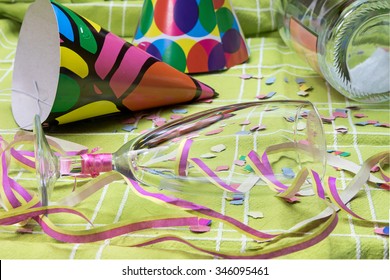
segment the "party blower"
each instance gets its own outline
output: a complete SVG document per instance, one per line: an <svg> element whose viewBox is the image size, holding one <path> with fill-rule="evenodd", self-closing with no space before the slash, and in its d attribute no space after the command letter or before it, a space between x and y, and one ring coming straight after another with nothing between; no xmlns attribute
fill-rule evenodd
<svg viewBox="0 0 390 280"><path fill-rule="evenodd" d="M71 10L53 1L38 0L29 7L23 22L17 47L13 77L12 110L17 124L23 129L31 129L34 116L38 114L43 122L49 125L67 123L93 117L125 111L134 111L215 97L216 93L212 88L181 72L131 44L93 22L75 13Z"/></svg>
<svg viewBox="0 0 390 280"><path fill-rule="evenodd" d="M249 50L246 44L244 36L230 0L158 0L154 1L145 0L133 43L144 50L181 71L187 73L211 72L226 69L245 62L249 57Z"/></svg>
<svg viewBox="0 0 390 280"><path fill-rule="evenodd" d="M230 193L245 193L251 191L258 195L265 191L264 185L278 192L282 192L292 185L302 189L306 186L311 188L306 179L308 170L316 170L320 179L325 171L325 159L326 145L321 120L315 107L310 102L296 101L267 101L235 104L208 110L171 122L135 138L124 145L116 153L84 154L75 156L55 155L48 146L38 115L35 119L36 149L36 166L40 181L40 191L43 205L48 205L56 180L61 176L80 176L95 177L104 172L114 170L131 179L145 186L153 186L156 190L171 191L177 196L193 195L194 199L206 200L215 198L214 194L219 191L226 191ZM293 199L285 191L286 199Z"/></svg>

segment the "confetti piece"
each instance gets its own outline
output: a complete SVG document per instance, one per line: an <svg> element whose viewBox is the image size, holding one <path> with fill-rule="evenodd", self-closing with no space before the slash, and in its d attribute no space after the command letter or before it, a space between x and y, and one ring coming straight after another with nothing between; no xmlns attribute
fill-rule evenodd
<svg viewBox="0 0 390 280"><path fill-rule="evenodd" d="M137 128L136 126L132 125L126 125L122 127L122 130L129 132L131 132Z"/></svg>
<svg viewBox="0 0 390 280"><path fill-rule="evenodd" d="M299 96L301 96L305 97L309 95L309 93L305 91L301 91L303 90L297 92L298 97Z"/></svg>
<svg viewBox="0 0 390 280"><path fill-rule="evenodd" d="M346 134L348 132L348 128L344 126L339 126L335 128L335 131L342 134Z"/></svg>
<svg viewBox="0 0 390 280"><path fill-rule="evenodd" d="M166 119L164 118L158 117L153 119L153 123L158 127L159 127L165 124L166 123Z"/></svg>
<svg viewBox="0 0 390 280"><path fill-rule="evenodd" d="M335 120L335 117L333 116L327 117L321 116L321 120L325 123L333 123L331 122Z"/></svg>
<svg viewBox="0 0 390 280"><path fill-rule="evenodd" d="M350 105L352 106L347 106L346 109L353 110L360 110L360 106L354 105Z"/></svg>
<svg viewBox="0 0 390 280"><path fill-rule="evenodd" d="M241 121L240 125L246 125L250 124L250 120L246 120L242 122Z"/></svg>
<svg viewBox="0 0 390 280"><path fill-rule="evenodd" d="M298 122L300 123L297 123L296 128L297 131L301 131L305 129L306 129L306 123L302 122Z"/></svg>
<svg viewBox="0 0 390 280"><path fill-rule="evenodd" d="M285 167L283 169L282 167L282 172L283 176L287 177L285 178L293 179L295 177L295 173L294 172L291 168Z"/></svg>
<svg viewBox="0 0 390 280"><path fill-rule="evenodd" d="M205 159L210 158L214 158L217 156L215 154L209 153L205 153L207 154L203 154L199 157L203 158L207 158Z"/></svg>
<svg viewBox="0 0 390 280"><path fill-rule="evenodd" d="M389 226L385 226L387 227L377 228L376 227L374 231L376 234L389 236Z"/></svg>
<svg viewBox="0 0 390 280"><path fill-rule="evenodd" d="M258 211L251 211L246 214L250 217L254 218L255 219L264 218L264 216L262 212Z"/></svg>
<svg viewBox="0 0 390 280"><path fill-rule="evenodd" d="M223 166L218 166L215 170L215 171L220 172L221 171L225 171L229 170L229 166L225 165L221 165Z"/></svg>
<svg viewBox="0 0 390 280"><path fill-rule="evenodd" d="M270 98L276 94L276 93L277 92L274 91L270 92L267 94L267 98Z"/></svg>
<svg viewBox="0 0 390 280"><path fill-rule="evenodd" d="M335 153L333 154L338 155L343 157L347 157L351 155L349 152L341 151L331 150L326 151L329 153Z"/></svg>
<svg viewBox="0 0 390 280"><path fill-rule="evenodd" d="M129 117L131 118L126 119L121 123L125 124L133 124L138 120L134 117Z"/></svg>
<svg viewBox="0 0 390 280"><path fill-rule="evenodd" d="M283 116L286 121L290 122L294 122L295 121L295 117L293 116Z"/></svg>
<svg viewBox="0 0 390 280"><path fill-rule="evenodd" d="M175 120L183 118L183 116L178 114L172 114L170 117L171 120Z"/></svg>
<svg viewBox="0 0 390 280"><path fill-rule="evenodd" d="M389 128L390 126L390 124L388 123L377 123L373 125L376 127L385 127Z"/></svg>
<svg viewBox="0 0 390 280"><path fill-rule="evenodd" d="M183 108L174 108L176 109L172 109L172 113L177 114L184 114L188 113L188 110Z"/></svg>
<svg viewBox="0 0 390 280"><path fill-rule="evenodd" d="M300 84L305 83L305 80L302 78L296 78L295 80L297 84Z"/></svg>
<svg viewBox="0 0 390 280"><path fill-rule="evenodd" d="M219 129L212 130L205 133L205 135L210 136L208 135L213 135L221 133L223 130L223 128L219 128Z"/></svg>
<svg viewBox="0 0 390 280"><path fill-rule="evenodd" d="M265 99L268 97L266 95L262 94L258 95L255 97L258 99Z"/></svg>
<svg viewBox="0 0 390 280"><path fill-rule="evenodd" d="M339 112L347 114L348 112L348 110L343 108L337 108L336 107L335 112Z"/></svg>
<svg viewBox="0 0 390 280"><path fill-rule="evenodd" d="M245 196L245 194L241 193L237 193L233 195L233 200L243 200Z"/></svg>
<svg viewBox="0 0 390 280"><path fill-rule="evenodd" d="M284 77L284 81L285 83L289 83L289 81L287 77Z"/></svg>
<svg viewBox="0 0 390 280"><path fill-rule="evenodd" d="M200 99L196 102L201 103L211 103L215 100L211 98L209 99Z"/></svg>
<svg viewBox="0 0 390 280"><path fill-rule="evenodd" d="M235 165L240 166L244 166L245 165L245 161L243 160L235 160L234 163Z"/></svg>
<svg viewBox="0 0 390 280"><path fill-rule="evenodd" d="M390 183L377 183L377 186L382 189L389 191L390 191Z"/></svg>
<svg viewBox="0 0 390 280"><path fill-rule="evenodd" d="M313 87L309 86L308 87L305 83L301 83L299 87L300 91L304 91L305 92L313 90Z"/></svg>
<svg viewBox="0 0 390 280"><path fill-rule="evenodd" d="M381 168L377 165L373 166L370 170L370 172L375 173L379 171L380 169Z"/></svg>
<svg viewBox="0 0 390 280"><path fill-rule="evenodd" d="M299 201L299 198L295 197L291 197L293 198L285 198L283 199L289 203L294 203Z"/></svg>
<svg viewBox="0 0 390 280"><path fill-rule="evenodd" d="M244 171L250 172L254 172L254 171L250 165L246 165L244 168Z"/></svg>
<svg viewBox="0 0 390 280"><path fill-rule="evenodd" d="M367 123L373 125L377 124L379 122L375 120L367 120Z"/></svg>
<svg viewBox="0 0 390 280"><path fill-rule="evenodd" d="M242 79L247 80L245 79L250 79L254 76L250 74L243 74L239 77Z"/></svg>
<svg viewBox="0 0 390 280"><path fill-rule="evenodd" d="M22 227L18 227L20 228L16 229L16 233L25 234L32 234L33 232L33 228L28 226L24 226Z"/></svg>
<svg viewBox="0 0 390 280"><path fill-rule="evenodd" d="M268 106L263 110L266 112L274 111L279 109L279 107L278 106L274 106L268 107Z"/></svg>
<svg viewBox="0 0 390 280"><path fill-rule="evenodd" d="M243 130L245 131L240 131L236 132L236 135L249 135L250 133L250 131L247 131Z"/></svg>
<svg viewBox="0 0 390 280"><path fill-rule="evenodd" d="M210 231L210 227L206 225L193 225L195 226L190 226L189 228L191 232L198 233L203 233L208 232Z"/></svg>
<svg viewBox="0 0 390 280"><path fill-rule="evenodd" d="M241 155L239 159L240 160L246 161L244 160L246 160L246 156L245 155Z"/></svg>
<svg viewBox="0 0 390 280"><path fill-rule="evenodd" d="M244 201L245 200L239 199L237 200L231 200L230 203L232 205L242 205Z"/></svg>
<svg viewBox="0 0 390 280"><path fill-rule="evenodd" d="M360 126L364 126L368 125L368 122L364 121L365 122L361 122L355 123L355 125Z"/></svg>
<svg viewBox="0 0 390 280"><path fill-rule="evenodd" d="M227 147L223 144L218 144L218 145L211 147L211 151L216 152L221 152L225 150L226 148Z"/></svg>
<svg viewBox="0 0 390 280"><path fill-rule="evenodd" d="M368 116L362 113L358 113L354 114L354 117L359 118L363 118L368 117Z"/></svg>
<svg viewBox="0 0 390 280"><path fill-rule="evenodd" d="M332 116L336 118L346 118L348 117L347 113L343 112L338 112L336 111L332 113Z"/></svg>
<svg viewBox="0 0 390 280"><path fill-rule="evenodd" d="M351 155L351 153L347 152L343 152L339 154L339 155L343 157L347 157Z"/></svg>
<svg viewBox="0 0 390 280"><path fill-rule="evenodd" d="M254 132L252 131L258 131L265 130L266 128L266 126L264 125L257 125L252 127L251 126L250 131Z"/></svg>
<svg viewBox="0 0 390 280"><path fill-rule="evenodd" d="M271 77L267 79L265 83L267 85L271 85L276 81L276 77Z"/></svg>
<svg viewBox="0 0 390 280"><path fill-rule="evenodd" d="M145 117L145 118L149 120L153 120L159 118L159 116L155 114L152 114Z"/></svg>

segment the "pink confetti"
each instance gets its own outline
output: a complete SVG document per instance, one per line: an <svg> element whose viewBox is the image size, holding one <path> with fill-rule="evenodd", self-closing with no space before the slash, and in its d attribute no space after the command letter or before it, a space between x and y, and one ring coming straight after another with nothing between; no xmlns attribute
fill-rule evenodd
<svg viewBox="0 0 390 280"><path fill-rule="evenodd" d="M170 117L171 120L175 120L183 118L184 116L177 114L172 114Z"/></svg>
<svg viewBox="0 0 390 280"><path fill-rule="evenodd" d="M333 117L338 118L338 117L341 118L346 118L348 117L347 113L341 112L334 112L332 113Z"/></svg>
<svg viewBox="0 0 390 280"><path fill-rule="evenodd" d="M145 117L145 118L149 120L154 120L158 118L159 118L159 116L155 114L152 114Z"/></svg>
<svg viewBox="0 0 390 280"><path fill-rule="evenodd" d="M255 97L258 99L265 99L268 97L266 95L262 94L258 95Z"/></svg>
<svg viewBox="0 0 390 280"><path fill-rule="evenodd" d="M264 125L257 125L252 127L251 126L250 131L258 131L265 130L266 128L266 126Z"/></svg>
<svg viewBox="0 0 390 280"><path fill-rule="evenodd" d="M370 170L370 172L374 173L379 171L380 169L381 168L377 165L373 166Z"/></svg>
<svg viewBox="0 0 390 280"><path fill-rule="evenodd" d="M248 120L246 120L242 122L241 121L240 125L246 125L250 124L250 121Z"/></svg>
<svg viewBox="0 0 390 280"><path fill-rule="evenodd" d="M218 166L215 170L215 171L220 172L221 171L225 171L229 170L229 166L225 165L221 165L223 166Z"/></svg>
<svg viewBox="0 0 390 280"><path fill-rule="evenodd" d="M284 198L286 202L287 201L289 203L294 203L299 201L299 198L295 197L291 197L293 198Z"/></svg>
<svg viewBox="0 0 390 280"><path fill-rule="evenodd" d="M210 136L208 135L213 135L221 133L223 130L223 128L219 128L219 129L212 130L205 133L205 135Z"/></svg>
<svg viewBox="0 0 390 280"><path fill-rule="evenodd" d="M236 160L235 159L234 164L240 166L244 166L245 165L245 161L241 160Z"/></svg>
<svg viewBox="0 0 390 280"><path fill-rule="evenodd" d="M360 118L364 118L368 116L362 113L357 113L353 115L355 116L353 117Z"/></svg>
<svg viewBox="0 0 390 280"><path fill-rule="evenodd" d="M164 118L158 117L154 119L153 118L153 123L157 126L159 127L165 124L166 123L166 119Z"/></svg>
<svg viewBox="0 0 390 280"><path fill-rule="evenodd" d="M246 80L247 79L251 79L253 76L250 74L243 74L239 77L242 79Z"/></svg>
<svg viewBox="0 0 390 280"><path fill-rule="evenodd" d="M202 99L197 102L201 103L212 103L213 101L213 99Z"/></svg>
<svg viewBox="0 0 390 280"><path fill-rule="evenodd" d="M210 231L210 227L206 225L193 225L195 226L190 226L189 228L191 232L198 233L203 233L208 232Z"/></svg>
<svg viewBox="0 0 390 280"><path fill-rule="evenodd" d="M379 122L375 120L367 120L367 124L375 124Z"/></svg>

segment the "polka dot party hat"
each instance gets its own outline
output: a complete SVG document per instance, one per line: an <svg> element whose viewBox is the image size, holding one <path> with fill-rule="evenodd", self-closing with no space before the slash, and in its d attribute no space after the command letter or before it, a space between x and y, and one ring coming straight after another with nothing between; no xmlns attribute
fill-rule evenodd
<svg viewBox="0 0 390 280"><path fill-rule="evenodd" d="M178 70L187 73L201 73L222 70L245 62L249 57L249 51L242 31L232 6L230 0L145 0L134 39L133 44L159 59L169 64Z"/></svg>

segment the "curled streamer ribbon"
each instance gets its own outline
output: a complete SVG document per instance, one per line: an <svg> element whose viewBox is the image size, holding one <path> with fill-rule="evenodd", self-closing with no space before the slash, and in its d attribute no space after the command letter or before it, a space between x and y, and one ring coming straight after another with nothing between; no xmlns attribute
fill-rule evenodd
<svg viewBox="0 0 390 280"><path fill-rule="evenodd" d="M339 210L345 211L356 218L381 224L384 222L366 219L355 213L345 205L354 198L363 183L370 181L375 183L388 184L389 178L382 168L380 173L384 179L379 179L370 173L371 168L378 163L382 166L389 163L389 152L383 152L373 156L366 160L361 167L353 163L327 154L329 164L336 166L340 165L356 175L343 191L338 192L335 178L328 177L324 186L315 170L302 169L297 175L293 184L287 186L278 181L273 173L266 154L282 149L299 149L304 152L307 148L304 144L296 145L283 144L269 147L263 155L258 155L255 151L251 151L247 156L249 164L258 176L275 192L276 196L285 199L291 199L297 195L303 183L310 176L314 192L324 205L324 210L316 216L300 222L283 233L270 234L253 228L229 216L220 213L208 207L185 200L159 193L153 193L137 182L115 171L108 171L92 179L69 195L48 207L42 207L37 195L27 190L7 175L11 159L27 170L35 172L34 154L30 151L16 150L15 146L34 142L34 134L22 133L16 135L14 141L8 143L0 137L1 164L0 169L0 203L6 211L0 212L0 225L9 225L23 222L30 219L35 220L46 234L62 242L81 243L98 241L145 229L178 226L205 225L209 223L210 219L219 221L231 226L241 233L259 242L266 241L276 246L264 247L260 246L257 250L236 254L212 250L195 245L191 242L175 235L161 235L143 242L132 244L136 248L168 241L180 242L196 250L212 256L223 258L273 258L281 256L307 248L316 244L327 237L337 225ZM65 228L59 227L52 222L47 214L58 213L75 215L89 222L88 218L76 209L76 205L90 196L107 184L123 179L131 188L134 193L141 197L161 205L183 210L183 215L175 216L170 215L139 220L130 222L126 221L84 230L69 230ZM240 187L236 188L227 184L220 178L202 161L196 158L189 158L189 151L192 142L187 140L182 143L177 154L176 169L178 175L183 176L187 174L188 163L193 164L211 183L227 192L237 193ZM51 137L48 142L52 149L61 154L85 154L88 149L76 144ZM292 234L299 234L300 238L290 242L277 243ZM310 226L310 234L302 234L302 228Z"/></svg>

